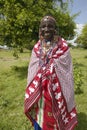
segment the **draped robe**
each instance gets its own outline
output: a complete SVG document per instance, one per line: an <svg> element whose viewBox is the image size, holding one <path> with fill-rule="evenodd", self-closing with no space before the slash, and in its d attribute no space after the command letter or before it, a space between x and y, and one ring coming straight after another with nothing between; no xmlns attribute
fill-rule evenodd
<svg viewBox="0 0 87 130"><path fill-rule="evenodd" d="M25 94L24 111L26 115L31 121L34 126L35 126L35 130L73 130L77 123L77 116L74 99L74 90L73 71L72 62L69 48L65 40L64 39L59 37L57 42L53 48L51 52L45 59L41 59L41 41L39 40L35 45L32 51L32 53L29 65L28 72L27 86Z"/></svg>

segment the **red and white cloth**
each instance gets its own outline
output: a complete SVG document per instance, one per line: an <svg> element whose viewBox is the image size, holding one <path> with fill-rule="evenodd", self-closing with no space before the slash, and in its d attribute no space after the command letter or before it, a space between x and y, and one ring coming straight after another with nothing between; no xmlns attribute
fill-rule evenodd
<svg viewBox="0 0 87 130"><path fill-rule="evenodd" d="M40 54L41 47L41 41L38 41L38 42L34 47L31 58L29 66L28 75L28 84L26 89L25 98L25 103L24 105L25 109L25 113L28 118L32 121L32 119L36 120L42 129L43 130L73 130L77 123L77 117L74 100L74 93L73 82L72 63L70 54L69 49L65 40L59 37L58 40L58 42L53 49L51 53L48 57L48 62L44 64L44 62L40 65L41 52Z"/></svg>

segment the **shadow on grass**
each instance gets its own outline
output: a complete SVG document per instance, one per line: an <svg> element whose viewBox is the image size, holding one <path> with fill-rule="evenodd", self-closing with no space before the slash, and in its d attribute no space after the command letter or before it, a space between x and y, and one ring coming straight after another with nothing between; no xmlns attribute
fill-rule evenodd
<svg viewBox="0 0 87 130"><path fill-rule="evenodd" d="M75 59L74 61L73 64L75 67L84 67L86 66L82 63L77 63Z"/></svg>
<svg viewBox="0 0 87 130"><path fill-rule="evenodd" d="M75 90L75 94L77 95L78 94L83 94L84 92L81 87L77 87Z"/></svg>
<svg viewBox="0 0 87 130"><path fill-rule="evenodd" d="M12 66L12 71L14 71L16 76L19 78L23 79L27 77L28 69L28 64L24 66Z"/></svg>
<svg viewBox="0 0 87 130"><path fill-rule="evenodd" d="M78 114L78 124L76 128L74 129L77 130L87 130L87 115L85 113L81 112Z"/></svg>
<svg viewBox="0 0 87 130"><path fill-rule="evenodd" d="M78 67L85 67L85 64L84 63L80 63L75 59L73 59L73 66Z"/></svg>
<svg viewBox="0 0 87 130"><path fill-rule="evenodd" d="M80 65L74 58L73 62L74 60L73 66L73 70L74 74L73 72L74 76L75 90L75 94L82 94L83 92L82 86L84 82L83 83L84 76L82 72L82 69L79 67L84 67L84 64L80 63Z"/></svg>

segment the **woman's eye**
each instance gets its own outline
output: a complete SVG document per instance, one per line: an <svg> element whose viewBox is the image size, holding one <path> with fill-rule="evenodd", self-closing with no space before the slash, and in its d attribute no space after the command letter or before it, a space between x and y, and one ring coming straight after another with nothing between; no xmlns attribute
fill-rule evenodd
<svg viewBox="0 0 87 130"><path fill-rule="evenodd" d="M47 27L45 26L41 27L43 28Z"/></svg>

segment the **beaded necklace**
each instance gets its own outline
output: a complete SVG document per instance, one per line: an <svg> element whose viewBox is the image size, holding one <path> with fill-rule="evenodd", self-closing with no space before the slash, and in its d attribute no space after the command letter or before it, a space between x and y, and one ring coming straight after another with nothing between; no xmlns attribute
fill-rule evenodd
<svg viewBox="0 0 87 130"><path fill-rule="evenodd" d="M49 61L50 56L51 58L53 47L53 43L52 42L43 40L41 43L40 52L41 55L40 60L40 66L45 66Z"/></svg>

